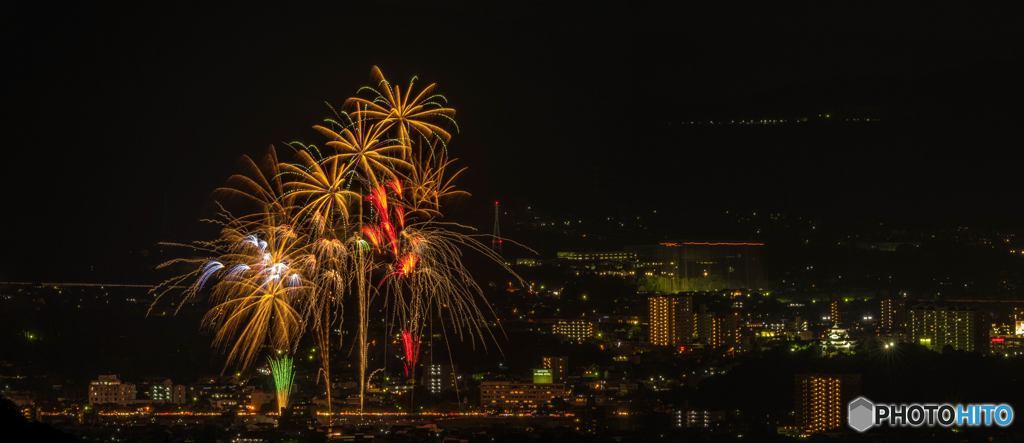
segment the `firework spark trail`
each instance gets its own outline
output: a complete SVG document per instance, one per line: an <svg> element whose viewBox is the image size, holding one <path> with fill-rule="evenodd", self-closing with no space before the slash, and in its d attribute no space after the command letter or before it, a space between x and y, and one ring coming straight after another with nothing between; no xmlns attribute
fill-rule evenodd
<svg viewBox="0 0 1024 443"><path fill-rule="evenodd" d="M268 357L268 362L274 382L279 417L288 406L290 397L292 391L295 372L293 365L293 359L287 355L283 355L278 357Z"/></svg>
<svg viewBox="0 0 1024 443"><path fill-rule="evenodd" d="M365 405L366 379L366 373L369 364L368 355L368 342L370 318L370 310L374 297L373 288L369 281L375 265L369 252L361 249L354 257L353 272L355 276L355 291L358 313L357 336L358 352L359 388L360 392L359 399L361 412Z"/></svg>
<svg viewBox="0 0 1024 443"><path fill-rule="evenodd" d="M403 363L403 367L406 377L412 377L412 370L415 366L418 359L421 341L418 336L413 336L411 331L407 330L403 330L401 333L401 337L405 359Z"/></svg>
<svg viewBox="0 0 1024 443"><path fill-rule="evenodd" d="M452 172L456 159L448 159L447 149L437 149L431 144L425 155L415 159L415 166L406 178L409 190L409 216L424 219L432 219L441 217L441 201L451 199L455 197L469 197L469 193L456 187L455 181L466 169L465 167L456 169Z"/></svg>

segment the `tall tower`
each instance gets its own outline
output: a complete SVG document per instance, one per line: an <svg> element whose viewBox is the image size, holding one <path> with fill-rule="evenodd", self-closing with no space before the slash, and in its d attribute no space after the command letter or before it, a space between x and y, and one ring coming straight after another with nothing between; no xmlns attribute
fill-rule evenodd
<svg viewBox="0 0 1024 443"><path fill-rule="evenodd" d="M494 223L492 233L492 237L491 248L496 252L501 253L503 240L501 237L500 228L500 201L496 200L494 203Z"/></svg>

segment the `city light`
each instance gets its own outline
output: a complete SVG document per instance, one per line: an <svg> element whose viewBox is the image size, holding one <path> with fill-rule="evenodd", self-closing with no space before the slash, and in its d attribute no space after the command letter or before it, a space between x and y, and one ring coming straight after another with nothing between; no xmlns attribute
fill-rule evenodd
<svg viewBox="0 0 1024 443"><path fill-rule="evenodd" d="M0 281L0 441L348 442L615 443L635 442L1024 441L1024 428L1011 424L1024 399L1024 208L1016 199L1022 188L1015 145L1024 116L1024 18L1004 5L846 4L744 7L714 3L601 5L521 2L465 8L446 2L329 2L316 5L191 5L16 2L8 9L5 105L4 236Z"/></svg>

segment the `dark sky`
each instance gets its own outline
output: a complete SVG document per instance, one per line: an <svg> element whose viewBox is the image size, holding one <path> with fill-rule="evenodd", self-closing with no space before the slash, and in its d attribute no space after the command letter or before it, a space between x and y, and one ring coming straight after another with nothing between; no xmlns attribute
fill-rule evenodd
<svg viewBox="0 0 1024 443"><path fill-rule="evenodd" d="M459 112L460 132L453 147L470 171L462 184L476 196L455 210L474 223L488 224L488 203L496 197L513 205L531 204L552 213L605 215L659 208L687 220L701 220L701 213L740 208L778 209L846 221L887 217L904 224L977 223L1021 227L1017 153L1024 106L1022 16L1015 11L950 8L930 4L852 8L828 7L809 2L780 9L733 7L723 11L623 9L557 11L523 2L474 10L446 5L414 8L386 3L356 8L188 7L165 4L158 7L55 6L35 4L8 5L4 20L4 205L1 279L61 279L94 265L110 269L163 241L194 237L198 218L210 213L210 191L234 171L239 157L287 140L319 141L309 127L327 114L323 101L339 103L369 81L369 66L378 63L391 78L404 79L413 74L438 83ZM879 124L806 128L692 128L677 125L686 120L788 117L821 113L882 117Z"/></svg>

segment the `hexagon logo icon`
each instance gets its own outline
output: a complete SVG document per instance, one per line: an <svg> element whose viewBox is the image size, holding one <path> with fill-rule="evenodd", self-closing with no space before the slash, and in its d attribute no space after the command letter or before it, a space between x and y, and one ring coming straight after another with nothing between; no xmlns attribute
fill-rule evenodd
<svg viewBox="0 0 1024 443"><path fill-rule="evenodd" d="M874 403L864 397L857 397L848 404L848 425L858 432L864 432L873 426L874 407Z"/></svg>

